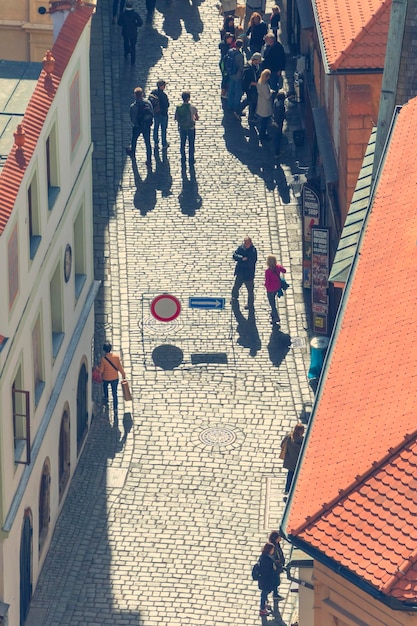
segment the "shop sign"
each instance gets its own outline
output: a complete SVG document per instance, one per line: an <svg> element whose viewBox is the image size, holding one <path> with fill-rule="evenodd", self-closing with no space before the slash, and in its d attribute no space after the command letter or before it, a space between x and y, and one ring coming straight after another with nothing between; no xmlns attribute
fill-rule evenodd
<svg viewBox="0 0 417 626"><path fill-rule="evenodd" d="M314 189L308 184L304 184L302 194L303 231L303 288L311 288L312 254L312 229L320 224L320 200L318 195Z"/></svg>
<svg viewBox="0 0 417 626"><path fill-rule="evenodd" d="M329 264L329 257L330 253L329 246L329 228L312 227L312 269L311 276L312 298L313 326L313 332L320 334L327 334L328 328L328 288Z"/></svg>

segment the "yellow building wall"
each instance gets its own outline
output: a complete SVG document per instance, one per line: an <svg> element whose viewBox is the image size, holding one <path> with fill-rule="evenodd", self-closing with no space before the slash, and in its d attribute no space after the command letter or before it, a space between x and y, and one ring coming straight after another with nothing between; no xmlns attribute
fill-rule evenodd
<svg viewBox="0 0 417 626"><path fill-rule="evenodd" d="M315 560L313 577L314 583L314 626L417 626L417 613L411 613L391 609L362 590Z"/></svg>
<svg viewBox="0 0 417 626"><path fill-rule="evenodd" d="M41 7L49 8L49 0L1 0L0 5L0 59L20 61L41 61L44 56L46 50L52 47L52 23L49 14L42 15L37 11Z"/></svg>

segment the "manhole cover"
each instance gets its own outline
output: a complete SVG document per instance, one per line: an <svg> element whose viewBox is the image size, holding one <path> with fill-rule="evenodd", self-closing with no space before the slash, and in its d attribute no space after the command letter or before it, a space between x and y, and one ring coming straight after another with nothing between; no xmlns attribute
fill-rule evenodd
<svg viewBox="0 0 417 626"><path fill-rule="evenodd" d="M199 436L200 441L206 445L212 446L216 446L220 447L229 445L234 443L236 439L236 434L231 430L226 428L214 427L203 430Z"/></svg>
<svg viewBox="0 0 417 626"><path fill-rule="evenodd" d="M160 322L151 316L148 316L138 321L138 326L143 328L145 330L150 334L154 334L158 336L162 335L166 335L178 333L182 327L182 323L177 319L173 320L170 322Z"/></svg>

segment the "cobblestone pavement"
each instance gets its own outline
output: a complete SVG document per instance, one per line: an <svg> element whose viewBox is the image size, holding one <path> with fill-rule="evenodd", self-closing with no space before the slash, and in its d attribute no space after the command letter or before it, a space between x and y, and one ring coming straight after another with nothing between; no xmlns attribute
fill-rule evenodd
<svg viewBox="0 0 417 626"><path fill-rule="evenodd" d="M121 352L134 394L133 405L126 403L123 423L115 424L111 415L97 415L69 492L33 601L28 623L32 626L125 625L215 626L226 624L249 626L260 623L257 586L251 579L251 567L270 531L278 527L283 508L282 496L285 474L278 455L280 439L295 422L311 396L306 377L309 357L307 322L301 279L301 225L297 204L288 187L292 164L300 155L293 143L286 141L281 166L274 167L270 147L261 148L244 120L242 126L221 109L217 47L219 22L214 0L190 5L187 0L158 1L154 21L141 28L136 69L125 63L119 29L111 24L111 1L99 0L92 28L92 113L94 152L95 253L96 275L103 283L96 309L96 353L106 335ZM166 79L172 112L184 88L190 88L201 118L197 127L195 179L181 176L178 134L170 118L168 157L154 160L152 174L146 174L143 140L138 141L138 171L123 152L130 139L129 107L133 86L142 85L149 91L160 77ZM254 317L247 315L243 290L239 308L233 312L229 304L234 268L231 255L246 233L251 235L259 253ZM291 289L279 304L283 331L271 333L263 281L264 258L273 251L288 269ZM183 308L179 319L165 325L149 315L150 299L166 291L180 298ZM190 296L225 297L226 305L223 311L205 312L187 308ZM290 623L296 600L285 579L280 588L286 600L279 605L286 623ZM216 353L219 363L200 363L202 353ZM182 363L174 364L178 352Z"/></svg>

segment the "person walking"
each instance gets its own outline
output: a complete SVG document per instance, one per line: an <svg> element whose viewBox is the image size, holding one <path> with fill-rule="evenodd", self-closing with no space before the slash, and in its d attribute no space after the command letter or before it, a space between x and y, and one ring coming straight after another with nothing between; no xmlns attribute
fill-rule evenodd
<svg viewBox="0 0 417 626"><path fill-rule="evenodd" d="M276 129L275 131L274 144L274 155L276 159L280 156L282 136L283 136L283 125L286 118L286 110L285 106L286 94L281 91L276 94L273 104L273 122Z"/></svg>
<svg viewBox="0 0 417 626"><path fill-rule="evenodd" d="M276 41L278 41L278 34L280 26L280 18L281 20L280 11L280 6L276 5L272 7L272 11L270 17L270 26L271 30L273 33Z"/></svg>
<svg viewBox="0 0 417 626"><path fill-rule="evenodd" d="M263 548L259 560L259 574L258 587L261 591L260 598L260 616L268 616L271 612L271 607L268 603L268 596L274 589L276 585L276 567L274 559L275 547L273 543L267 542Z"/></svg>
<svg viewBox="0 0 417 626"><path fill-rule="evenodd" d="M124 57L126 60L130 53L131 67L135 66L136 54L137 33L137 29L143 25L143 21L139 14L133 9L133 4L132 0L127 0L124 10L120 17L119 22L122 27L122 35L124 42Z"/></svg>
<svg viewBox="0 0 417 626"><path fill-rule="evenodd" d="M267 132L269 120L270 120L273 112L272 101L273 90L271 90L269 83L269 79L271 75L271 71L268 69L264 69L261 73L257 83L257 89L258 97L256 111L256 115L260 118L259 135L261 142L269 140L269 136Z"/></svg>
<svg viewBox="0 0 417 626"><path fill-rule="evenodd" d="M227 56L231 59L229 63L226 60L226 67L229 65L230 69L229 74L228 97L228 107L233 113L236 119L240 122L242 112L241 108L242 88L242 81L244 69L244 58L242 50L244 44L242 40L239 38L236 42L236 48L228 51Z"/></svg>
<svg viewBox="0 0 417 626"><path fill-rule="evenodd" d="M286 273L286 269L281 265L277 263L276 255L268 255L267 260L267 267L265 271L265 280L264 285L266 289L268 301L271 308L271 323L277 325L279 328L280 320L276 304L276 297L282 295L281 273Z"/></svg>
<svg viewBox="0 0 417 626"><path fill-rule="evenodd" d="M292 431L284 437L281 443L281 449L280 458L284 460L283 467L288 470L284 493L284 500L286 500L291 487L296 466L303 442L305 429L303 424L298 423Z"/></svg>
<svg viewBox="0 0 417 626"><path fill-rule="evenodd" d="M274 545L274 551L273 558L276 566L275 573L275 581L276 583L273 589L273 595L274 603L284 599L278 592L278 588L281 582L280 575L284 570L285 562L285 558L280 544L281 540L281 535L278 531L274 531L269 534L268 542ZM274 606L274 610L278 607Z"/></svg>
<svg viewBox="0 0 417 626"><path fill-rule="evenodd" d="M166 86L166 81L162 80L158 80L157 85L157 89L152 91L149 98L153 108L154 116L154 125L153 136L155 149L157 149L159 145L159 129L161 129L161 140L163 149L167 149L170 145L167 141L168 111L170 105L168 97L165 92Z"/></svg>
<svg viewBox="0 0 417 626"><path fill-rule="evenodd" d="M109 398L108 391L109 384L112 392L114 414L117 415L118 409L118 404L117 391L119 379L118 373L120 372L123 379L127 378L119 357L118 355L112 352L112 345L108 342L104 342L103 349L104 354L98 368L102 376L103 392L103 404L108 405Z"/></svg>
<svg viewBox="0 0 417 626"><path fill-rule="evenodd" d="M248 28L246 32L246 37L249 38L249 47L252 54L256 52L260 52L264 42L264 38L267 33L268 29L267 25L262 19L261 14L257 12L253 12L250 19Z"/></svg>
<svg viewBox="0 0 417 626"><path fill-rule="evenodd" d="M233 259L236 261L235 272L234 270L235 280L232 292L232 302L239 300L239 291L242 285L245 284L248 294L248 303L246 308L253 310L254 308L254 284L255 268L257 260L257 251L250 237L246 236L242 244L236 250L233 255Z"/></svg>
<svg viewBox="0 0 417 626"><path fill-rule="evenodd" d="M128 155L131 156L132 160L136 160L136 149L138 137L142 134L146 149L146 164L148 168L151 168L151 147L150 134L153 121L153 110L152 105L148 100L144 98L144 93L142 87L136 87L134 90L135 100L130 106L130 118L133 126L132 130L131 147L126 149Z"/></svg>
<svg viewBox="0 0 417 626"><path fill-rule="evenodd" d="M281 43L275 39L275 35L270 31L265 37L265 43L261 50L261 53L263 57L262 70L267 69L271 70L270 82L271 88L276 92L282 85L282 73L285 69L286 62L285 51Z"/></svg>
<svg viewBox="0 0 417 626"><path fill-rule="evenodd" d="M249 124L254 124L256 120L255 116L258 96L257 89L257 83L260 73L260 65L263 59L260 53L256 52L252 56L249 62L245 65L242 80L242 88L246 96L241 104L241 113L247 105L249 107L248 120Z"/></svg>
<svg viewBox="0 0 417 626"><path fill-rule="evenodd" d="M189 91L184 91L182 95L183 104L177 105L175 113L175 120L177 121L180 135L180 144L181 164L184 169L186 162L186 144L188 139L189 159L189 163L190 167L193 167L195 163L195 122L199 120L198 112L196 107L190 103L191 95Z"/></svg>

